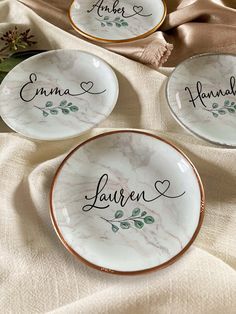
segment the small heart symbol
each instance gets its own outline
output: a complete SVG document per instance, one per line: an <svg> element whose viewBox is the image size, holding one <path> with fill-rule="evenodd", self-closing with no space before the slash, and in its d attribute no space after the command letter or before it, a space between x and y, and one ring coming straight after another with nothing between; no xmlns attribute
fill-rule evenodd
<svg viewBox="0 0 236 314"><path fill-rule="evenodd" d="M91 81L87 82L82 82L80 85L82 89L86 92L89 92L92 88L94 85L95 84Z"/></svg>
<svg viewBox="0 0 236 314"><path fill-rule="evenodd" d="M133 8L134 12L138 14L142 12L143 11L143 7L141 6L133 6Z"/></svg>
<svg viewBox="0 0 236 314"><path fill-rule="evenodd" d="M155 183L155 187L158 192L162 195L166 195L164 194L169 190L170 186L170 182L169 180L166 180L162 181L156 181Z"/></svg>

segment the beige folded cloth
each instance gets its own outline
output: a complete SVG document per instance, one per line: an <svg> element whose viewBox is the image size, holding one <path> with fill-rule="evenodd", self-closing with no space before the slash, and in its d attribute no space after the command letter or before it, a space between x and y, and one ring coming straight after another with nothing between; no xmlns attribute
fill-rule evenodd
<svg viewBox="0 0 236 314"><path fill-rule="evenodd" d="M110 50L145 64L153 66L156 69L162 65L169 66L175 66L181 61L188 57L198 53L215 52L236 53L236 18L236 0L166 0L168 10L168 14L164 23L158 31L146 38L129 43L115 44L103 44L102 46ZM81 36L71 27L67 14L71 0L19 0L31 8L46 20L67 31L79 37Z"/></svg>
<svg viewBox="0 0 236 314"><path fill-rule="evenodd" d="M235 189L235 151L209 147L188 135L154 132L173 141L189 155L199 170L206 188L207 200L206 217L201 231L194 246L175 264L164 270L136 277L121 277L98 272L82 264L68 253L57 238L50 221L48 206L48 193L52 178L65 153L86 138L105 131L105 129L97 129L79 139L50 143L37 143L23 138L18 135L6 134L0 135L0 173L1 205L0 228L1 257L0 261L1 291L0 306L4 313L30 313L95 314L148 314L164 314L168 313L185 314L210 314L235 313L236 302L235 298L236 288L235 257L235 229L236 217L235 204L236 200ZM115 115L109 119L115 124ZM130 68L134 75L137 70Z"/></svg>
<svg viewBox="0 0 236 314"><path fill-rule="evenodd" d="M14 1L0 0L0 33L15 24L23 28L30 27L38 40L38 48L45 49L61 48L76 49L92 52L107 61L114 69L119 79L120 89L119 101L111 116L98 128L76 139L56 142L38 142L27 139L13 133L0 133L0 276L0 305L1 313L24 313L107 314L165 314L169 313L184 314L208 314L235 313L236 303L235 245L236 199L235 187L236 183L236 150L217 148L186 133L171 116L167 107L164 91L167 76L172 69L154 70L77 38L46 22L26 7ZM136 277L121 277L98 272L82 264L67 252L58 239L52 226L49 215L48 194L54 173L65 154L82 141L91 136L111 129L109 128L140 128L147 129L174 142L192 159L199 171L205 186L207 202L204 224L194 245L178 262L164 270ZM1 129L7 130L2 122Z"/></svg>

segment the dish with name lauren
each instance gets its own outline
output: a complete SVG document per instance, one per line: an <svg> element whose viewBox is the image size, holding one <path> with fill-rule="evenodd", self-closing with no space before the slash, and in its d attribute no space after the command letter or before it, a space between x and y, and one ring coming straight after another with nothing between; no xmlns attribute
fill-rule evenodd
<svg viewBox="0 0 236 314"><path fill-rule="evenodd" d="M50 197L51 218L56 231L60 239L68 250L86 264L96 269L115 274L137 274L166 267L176 261L191 245L199 232L204 213L205 199L202 183L197 171L189 159L177 147L154 135L140 131L130 131L117 131L101 134L82 143L67 156L57 171L53 181Z"/></svg>

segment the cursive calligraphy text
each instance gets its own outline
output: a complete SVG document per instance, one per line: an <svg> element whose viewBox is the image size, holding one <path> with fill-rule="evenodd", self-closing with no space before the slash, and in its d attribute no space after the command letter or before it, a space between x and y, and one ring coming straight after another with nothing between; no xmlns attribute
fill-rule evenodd
<svg viewBox="0 0 236 314"><path fill-rule="evenodd" d="M205 92L207 91L203 91L203 83L202 85L201 81L197 81L196 86L196 90L197 96L194 97L192 92L189 87L185 87L185 91L189 93L190 98L189 102L193 104L194 108L196 108L196 104L198 99L204 107L207 107L204 101L206 99L217 98L221 96L227 96L231 95L236 96L236 80L235 76L231 76L230 79L229 84L229 88L228 88L224 90L220 89L217 91L212 91L212 90Z"/></svg>
<svg viewBox="0 0 236 314"><path fill-rule="evenodd" d="M112 6L110 8L108 5L104 5L104 0L99 0L94 4L93 4L91 9L87 10L87 13L91 13L94 10L96 10L97 14L99 17L103 17L103 14L107 12L107 13L120 14L125 18L130 18L137 15L144 17L148 17L152 15L153 14L146 14L142 13L144 9L143 6L139 6L135 5L132 7L133 12L128 13L127 14L124 6L120 7L119 6L120 1L119 0L115 0Z"/></svg>
<svg viewBox="0 0 236 314"><path fill-rule="evenodd" d="M168 194L171 184L169 180L160 181L158 180L154 183L154 187L157 195L152 196L148 196L145 191L138 192L132 191L127 195L125 197L125 192L123 188L118 191L117 189L114 193L106 193L104 191L108 184L109 178L108 174L103 174L100 178L97 184L95 195L89 197L86 194L85 199L92 202L83 206L82 210L87 212L93 209L106 209L111 205L106 202L119 204L123 208L127 203L129 201L139 201L141 200L148 203L156 201L158 198L163 197L171 199L175 199L184 196L185 192L174 196ZM101 206L101 202L105 202L107 203ZM100 201L100 205L96 204Z"/></svg>
<svg viewBox="0 0 236 314"><path fill-rule="evenodd" d="M58 87L47 89L44 87L36 88L35 85L38 79L36 74L32 72L29 76L29 80L28 82L24 84L20 90L20 97L23 101L28 102L32 101L35 97L40 96L46 96L46 97L54 95L62 96L66 95L73 96L79 96L87 93L92 95L96 95L104 93L106 89L100 92L93 92L92 90L95 84L91 81L87 82L82 82L80 83L80 87L82 91L78 93L72 93L69 88L65 89L61 89ZM30 89L31 95L29 95L29 87Z"/></svg>

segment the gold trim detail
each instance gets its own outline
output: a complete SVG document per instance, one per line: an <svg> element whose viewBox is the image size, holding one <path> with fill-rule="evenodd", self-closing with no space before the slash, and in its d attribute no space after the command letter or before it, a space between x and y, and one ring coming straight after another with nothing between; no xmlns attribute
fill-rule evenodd
<svg viewBox="0 0 236 314"><path fill-rule="evenodd" d="M50 191L50 215L52 222L54 228L60 240L67 250L80 260L82 262L88 266L106 273L120 275L134 275L146 273L148 272L162 269L172 264L178 260L189 248L192 244L196 238L200 230L201 226L203 222L205 207L205 194L202 182L197 170L189 158L178 148L170 142L160 137L150 133L142 131L130 130L117 130L103 133L93 137L87 140L80 144L69 153L62 162L58 168L53 179ZM188 161L192 168L198 181L201 197L199 208L199 219L197 227L192 237L186 246L176 255L166 262L160 265L151 268L138 271L129 272L123 271L118 271L101 267L92 263L88 261L82 257L71 247L68 244L64 238L57 223L54 213L53 202L53 193L56 181L59 175L62 168L69 158L79 149L84 145L90 142L99 138L104 137L108 135L116 134L119 133L131 133L140 134L152 137L169 145L177 151Z"/></svg>
<svg viewBox="0 0 236 314"><path fill-rule="evenodd" d="M131 42L140 39L142 39L150 35L156 31L163 23L166 17L167 13L167 6L164 0L161 0L163 4L164 8L164 12L161 20L156 26L147 32L141 35L127 39L117 40L106 39L97 37L83 31L74 23L71 17L71 8L73 4L76 0L73 0L69 7L68 16L70 22L72 26L78 33L84 37L85 37L90 40L95 41L102 43L118 43Z"/></svg>

